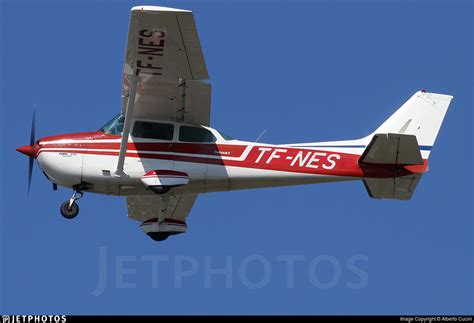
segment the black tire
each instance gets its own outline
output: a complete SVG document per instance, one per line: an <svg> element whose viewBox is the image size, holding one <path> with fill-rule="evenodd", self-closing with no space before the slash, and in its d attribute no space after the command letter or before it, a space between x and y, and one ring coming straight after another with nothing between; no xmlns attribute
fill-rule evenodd
<svg viewBox="0 0 474 323"><path fill-rule="evenodd" d="M66 201L62 203L60 207L60 212L63 217L67 219L71 219L75 218L78 214L79 212L79 208L78 204L74 202L71 207L70 209L69 206L69 201Z"/></svg>
<svg viewBox="0 0 474 323"><path fill-rule="evenodd" d="M152 232L148 233L148 235L152 240L157 241L162 241L166 240L169 236L171 234L164 232Z"/></svg>
<svg viewBox="0 0 474 323"><path fill-rule="evenodd" d="M149 189L155 193L160 195L165 194L173 187L170 186L149 186Z"/></svg>

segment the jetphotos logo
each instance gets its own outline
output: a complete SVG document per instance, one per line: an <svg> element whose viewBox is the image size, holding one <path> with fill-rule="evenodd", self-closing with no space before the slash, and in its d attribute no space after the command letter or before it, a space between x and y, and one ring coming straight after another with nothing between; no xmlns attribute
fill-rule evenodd
<svg viewBox="0 0 474 323"><path fill-rule="evenodd" d="M2 315L2 323L62 323L66 322L66 316L64 315Z"/></svg>

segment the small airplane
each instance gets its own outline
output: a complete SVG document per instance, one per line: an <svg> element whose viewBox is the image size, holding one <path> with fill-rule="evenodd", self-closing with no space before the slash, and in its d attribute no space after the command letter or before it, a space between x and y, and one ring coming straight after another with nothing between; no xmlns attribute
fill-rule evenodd
<svg viewBox="0 0 474 323"><path fill-rule="evenodd" d="M453 96L418 91L388 119L370 135L354 140L275 145L235 140L210 126L211 87L192 11L152 6L132 7L123 73L121 112L97 131L51 136L35 140L35 119L33 115L30 144L16 149L29 157L29 190L34 158L55 191L58 185L73 189L72 197L60 205L60 212L67 220L76 217L79 211L77 200L86 192L123 196L127 197L128 217L141 222L140 227L152 240L161 241L172 235L183 233L187 230L186 219L197 197L201 193L302 184L362 180L370 197L406 200L410 199L423 173L428 170L428 157Z"/></svg>

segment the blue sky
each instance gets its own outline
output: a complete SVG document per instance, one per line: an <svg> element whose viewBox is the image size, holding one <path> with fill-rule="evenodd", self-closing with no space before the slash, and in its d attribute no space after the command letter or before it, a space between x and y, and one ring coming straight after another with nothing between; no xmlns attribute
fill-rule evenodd
<svg viewBox="0 0 474 323"><path fill-rule="evenodd" d="M130 7L143 3L122 1L72 2L45 2L1 1L0 6L1 192L0 313L146 314L215 313L322 314L473 313L473 240L472 173L473 9L471 1L335 1L186 2L166 1L150 3L193 10L213 87L211 125L237 138L254 140L263 129L269 129L261 141L282 143L360 138L372 131L415 92L422 89L455 96L430 157L430 172L423 177L411 202L370 200L361 182L288 187L202 195L188 217L189 232L157 245L142 233L136 222L128 220L124 198L87 194L80 202L81 214L71 222L60 217L59 204L71 195L68 189L52 192L50 183L35 169L30 197L26 198L27 160L14 149L28 142L33 102L37 101L37 136L95 130L120 110L121 74ZM210 268L226 268L225 275L214 274ZM287 267L289 260L295 260L292 274Z"/></svg>

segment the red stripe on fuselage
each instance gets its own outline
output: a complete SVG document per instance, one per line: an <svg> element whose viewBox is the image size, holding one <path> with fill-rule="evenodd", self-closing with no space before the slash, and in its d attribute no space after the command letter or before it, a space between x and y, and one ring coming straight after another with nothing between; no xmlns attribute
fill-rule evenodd
<svg viewBox="0 0 474 323"><path fill-rule="evenodd" d="M142 151L165 152L171 151L177 153L195 154L215 156L236 157L240 157L244 151L246 147L241 145L203 144L177 143L145 143L128 143L127 148L128 151ZM82 149L101 150L105 149L110 150L120 150L120 142L95 142L72 143L45 143L41 145L41 148L73 148Z"/></svg>
<svg viewBox="0 0 474 323"><path fill-rule="evenodd" d="M66 134L49 136L41 138L40 141L45 142L65 140L88 140L92 142L94 140L111 140L116 139L120 140L121 136L114 135L110 134L107 134L103 132L82 132L78 133Z"/></svg>
<svg viewBox="0 0 474 323"><path fill-rule="evenodd" d="M186 162L237 167L298 173L356 177L393 177L395 170L393 165L367 165L361 166L357 163L361 155L344 153L275 146L254 146L244 160L229 160L214 157L241 157L247 145L171 143L129 143L126 157L152 159L173 160L181 162ZM97 142L92 141L81 143L40 143L40 152L70 153L94 155L117 156L120 146L120 142ZM414 173L420 173L427 170L427 160L424 165L407 166L399 168L397 176L402 176ZM205 155L215 158L199 156L190 156L174 155L176 154ZM78 148L87 149L82 151L73 150ZM53 150L47 148L61 149Z"/></svg>

